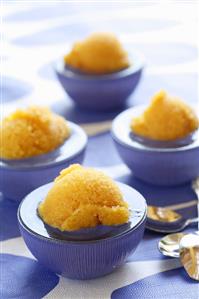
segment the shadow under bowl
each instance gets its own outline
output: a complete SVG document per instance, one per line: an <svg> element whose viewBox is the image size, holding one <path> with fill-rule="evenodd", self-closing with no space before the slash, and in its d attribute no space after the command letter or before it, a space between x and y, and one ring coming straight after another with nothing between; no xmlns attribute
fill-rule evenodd
<svg viewBox="0 0 199 299"><path fill-rule="evenodd" d="M74 279L91 279L102 276L112 272L115 269L125 263L126 259L133 253L141 240L144 232L146 217L146 211L147 209L145 200L142 195L132 188L122 183L117 183L123 195L123 197L129 204L132 214L130 220L130 225L121 231L109 232L108 236L101 238L96 238L90 241L68 240L64 239L57 235L52 235L38 216L37 211L38 205L45 197L52 186L52 182L35 190L24 198L18 210L18 220L21 233L27 246L36 259L52 271L66 277Z"/></svg>
<svg viewBox="0 0 199 299"><path fill-rule="evenodd" d="M77 125L71 122L68 122L69 126L71 130L71 134L60 147L53 151L46 154L39 155L31 158L16 160L7 160L1 159L0 164L0 175L2 179L0 181L0 190L4 195L6 197L13 200L20 201L24 198L24 196L36 188L53 180L59 174L62 169L67 167L71 164L76 163L82 163L84 156L87 143L87 137L84 131Z"/></svg>
<svg viewBox="0 0 199 299"><path fill-rule="evenodd" d="M140 80L144 66L144 60L141 54L132 51L131 55L132 65L129 67L120 71L109 74L99 75L84 73L81 72L64 64L63 58L56 63L55 67L55 71L58 78L65 92L69 95L76 105L82 108L87 109L99 111L109 111L117 109L125 106L127 99L133 91L134 91Z"/></svg>
<svg viewBox="0 0 199 299"><path fill-rule="evenodd" d="M120 156L126 165L131 169L134 176L148 183L165 186L179 185L190 181L199 176L199 132L197 131L191 137L191 135L183 141L184 140L178 140L176 144L172 142L169 144L168 142L164 143L156 141L146 141L142 142L136 138L132 138L130 126L133 117L140 115L146 108L146 106L137 106L120 113L114 120L112 126L112 137Z"/></svg>

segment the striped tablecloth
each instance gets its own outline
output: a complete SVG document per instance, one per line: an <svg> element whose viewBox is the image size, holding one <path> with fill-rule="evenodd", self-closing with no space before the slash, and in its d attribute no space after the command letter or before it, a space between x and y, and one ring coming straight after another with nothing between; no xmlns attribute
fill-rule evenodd
<svg viewBox="0 0 199 299"><path fill-rule="evenodd" d="M100 168L113 177L134 187L144 195L148 203L163 206L170 206L181 211L187 217L197 216L197 205L196 197L189 183L179 187L166 188L156 187L142 183L134 177L120 159L115 149L108 131L112 120L120 111L112 113L87 113L75 108L60 86L55 77L52 66L53 62L69 50L72 43L93 31L113 31L118 35L127 49L135 48L145 54L147 65L142 80L136 91L130 98L127 106L148 102L153 93L162 88L166 89L169 93L177 95L183 98L191 104L196 104L198 99L197 38L197 1L116 1L112 2L93 1L1 1L2 22L1 65L3 70L1 78L1 117L17 108L33 104L41 104L50 106L54 111L73 121L82 125L90 136L84 165ZM16 216L17 204L1 196L0 201L1 278L0 287L0 299L16 298L29 299L42 298L57 299L61 298L74 299L110 298L115 299L143 298L196 299L199 295L199 286L187 277L178 260L165 258L158 252L157 243L161 235L146 231L143 240L136 251L129 259L125 265L115 272L103 278L87 281L75 281L60 277L50 272L36 261L26 247L19 233ZM103 149L106 143L106 153Z"/></svg>

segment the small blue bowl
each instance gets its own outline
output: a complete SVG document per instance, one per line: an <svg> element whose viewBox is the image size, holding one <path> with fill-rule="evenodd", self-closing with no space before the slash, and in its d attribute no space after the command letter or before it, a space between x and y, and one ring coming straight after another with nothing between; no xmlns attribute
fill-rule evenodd
<svg viewBox="0 0 199 299"><path fill-rule="evenodd" d="M36 156L32 158L23 159L17 160L0 160L0 174L1 178L0 183L0 190L4 195L6 197L13 200L20 201L24 198L24 196L36 188L53 180L59 173L62 169L68 166L73 163L82 163L87 143L87 137L83 130L77 125L71 122L68 122L69 126L71 130L71 134L69 138L57 149L49 153Z"/></svg>
<svg viewBox="0 0 199 299"><path fill-rule="evenodd" d="M142 56L134 51L131 55L132 62L133 62L131 66L121 71L103 75L92 75L87 73L83 73L65 65L63 59L56 63L55 70L58 78L62 86L66 92L73 100L75 104L82 108L99 111L108 111L120 108L126 104L126 101L129 96L134 90L139 83L144 65L144 61Z"/></svg>
<svg viewBox="0 0 199 299"><path fill-rule="evenodd" d="M18 220L21 233L27 246L36 259L52 271L66 277L74 279L91 279L102 276L110 273L125 262L129 255L133 253L142 238L145 226L147 206L145 201L141 194L132 188L122 183L117 183L122 193L124 198L129 204L131 211L131 216L129 226L125 229L116 231L103 238L98 238L88 241L74 241L63 239L56 235L51 234L37 214L37 209L38 205L45 197L52 185L52 182L35 190L26 197L22 202L18 210Z"/></svg>
<svg viewBox="0 0 199 299"><path fill-rule="evenodd" d="M195 132L192 136L183 140L178 140L174 142L162 142L160 141L142 140L132 135L130 125L132 118L141 114L146 107L144 106L137 106L124 111L115 118L112 125L112 136L119 154L126 165L132 170L133 174L136 177L148 183L156 185L163 185L167 186L183 184L190 181L199 176L199 131Z"/></svg>

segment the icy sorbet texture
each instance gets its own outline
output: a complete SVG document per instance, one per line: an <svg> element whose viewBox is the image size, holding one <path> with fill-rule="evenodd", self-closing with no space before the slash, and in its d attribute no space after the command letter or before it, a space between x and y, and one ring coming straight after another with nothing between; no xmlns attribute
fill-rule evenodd
<svg viewBox="0 0 199 299"><path fill-rule="evenodd" d="M147 109L139 116L132 119L131 128L134 133L140 136L155 140L170 141L187 137L191 133L197 129L199 125L199 120L196 114L191 107L184 102L180 99L169 95L164 91L161 91L153 96L151 103Z"/></svg>
<svg viewBox="0 0 199 299"><path fill-rule="evenodd" d="M1 141L0 148L1 158L8 159L18 159L27 158L47 153L59 147L70 134L70 131L67 123L64 118L51 112L48 108L35 106L24 109L19 109L7 117L2 121L0 131L1 137Z"/></svg>
<svg viewBox="0 0 199 299"><path fill-rule="evenodd" d="M76 42L73 47L70 53L65 56L64 60L66 64L71 66L82 71L95 74L105 74L110 73L121 70L126 68L130 65L127 52L123 48L121 44L115 35L111 33L94 33L82 41Z"/></svg>
<svg viewBox="0 0 199 299"><path fill-rule="evenodd" d="M127 203L124 201L120 190L113 180L101 172L94 169L81 166L78 164L74 164L69 167L61 171L60 175L56 178L52 187L43 202L39 206L38 211L40 216L46 224L59 229L62 231L73 231L85 228L94 227L98 225L116 225L128 222L129 212Z"/></svg>

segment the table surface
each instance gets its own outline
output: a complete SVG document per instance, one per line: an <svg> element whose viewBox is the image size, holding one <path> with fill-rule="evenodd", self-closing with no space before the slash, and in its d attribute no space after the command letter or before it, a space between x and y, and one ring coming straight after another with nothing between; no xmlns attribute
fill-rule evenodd
<svg viewBox="0 0 199 299"><path fill-rule="evenodd" d="M148 102L153 93L163 88L193 104L198 103L197 43L197 1L172 1L172 4L167 1L101 2L77 1L39 1L1 1L3 41L1 51L3 70L1 84L1 115L7 114L16 108L34 104L48 105L56 112L71 120L84 126L90 136L84 164L102 169L114 178L135 188L144 195L148 203L163 206L172 206L182 212L185 217L189 218L197 215L196 196L191 188L191 184L186 184L179 187L165 188L151 186L136 179L120 159L111 140L110 133L106 130L112 120L120 111L112 113L87 113L77 109L63 91L56 79L51 64L69 50L72 43L93 31L115 31L127 49L134 48L142 52L146 57L147 65L142 80L134 94L130 97L127 107L137 104ZM161 256L157 248L157 243L162 235L146 231L143 240L136 251L124 266L108 276L88 281L75 281L60 277L50 272L36 261L26 247L19 233L16 216L17 204L1 196L0 201L0 230L1 252L0 256L2 275L0 299L16 298L29 299L42 298L57 299L62 298L81 299L100 298L124 299L135 298L173 298L196 299L199 295L199 285L188 278L177 259L171 259ZM103 149L106 143L106 153Z"/></svg>

